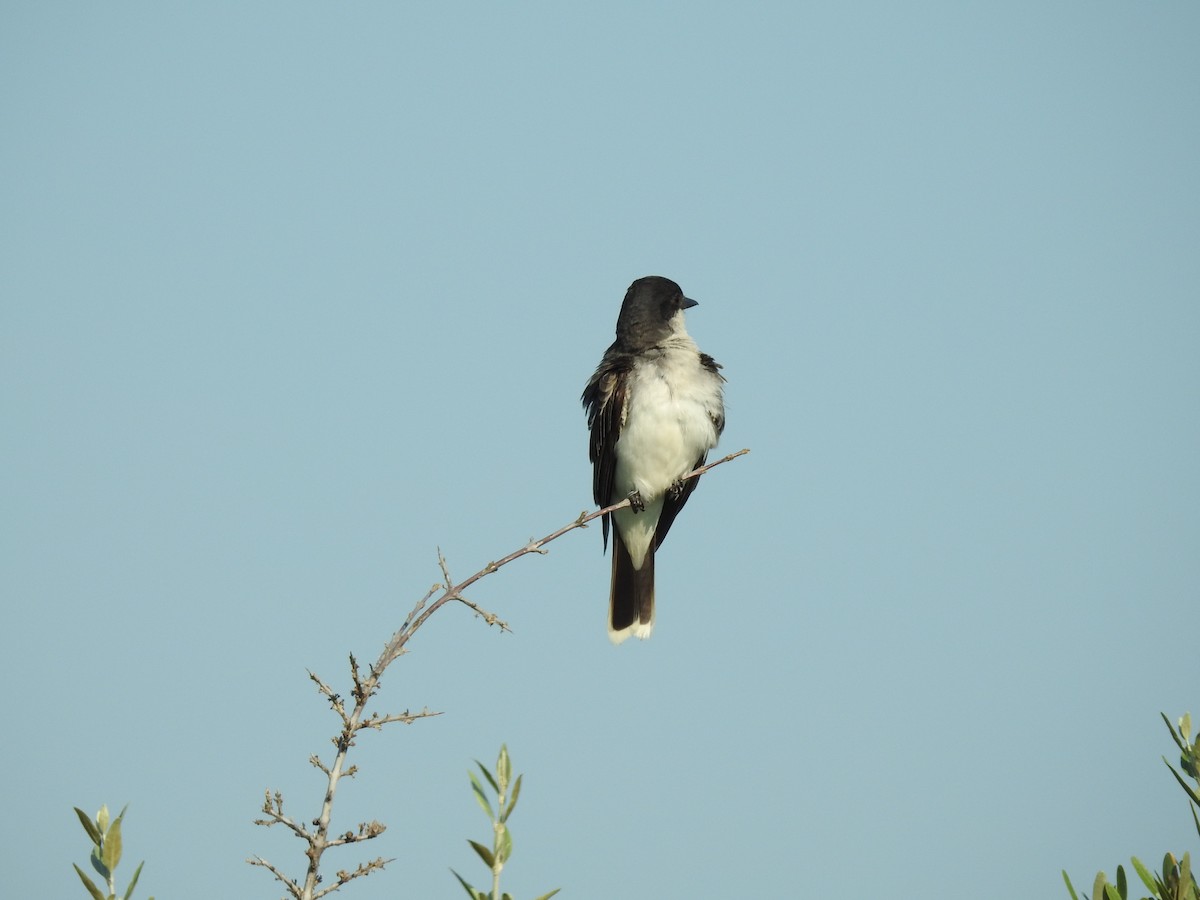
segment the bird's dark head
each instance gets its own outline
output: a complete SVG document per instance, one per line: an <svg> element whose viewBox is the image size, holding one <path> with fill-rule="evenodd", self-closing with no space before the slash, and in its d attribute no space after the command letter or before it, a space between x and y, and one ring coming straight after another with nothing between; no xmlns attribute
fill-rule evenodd
<svg viewBox="0 0 1200 900"><path fill-rule="evenodd" d="M684 310L698 305L697 301L685 297L679 285L672 280L659 276L646 276L633 282L626 293L616 327L617 342L629 350L634 351L654 346L674 334L685 334L683 315Z"/></svg>

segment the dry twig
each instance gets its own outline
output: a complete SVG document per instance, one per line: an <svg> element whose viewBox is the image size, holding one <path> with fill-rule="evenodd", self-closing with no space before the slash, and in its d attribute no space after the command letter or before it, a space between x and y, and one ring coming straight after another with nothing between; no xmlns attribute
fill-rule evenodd
<svg viewBox="0 0 1200 900"><path fill-rule="evenodd" d="M426 709L392 714L366 713L366 705L379 688L381 677L389 665L406 652L405 645L431 616L452 600L466 605L489 624L510 632L509 624L462 595L464 590L513 561L531 553L546 554L545 546L574 529L582 528L595 519L630 505L629 498L605 508L581 513L577 519L487 565L460 583L453 583L446 561L439 548L438 563L445 581L434 585L416 604L364 677L354 656L350 655L353 706L348 712L344 699L312 671L309 676L341 721L342 728L332 740L337 752L328 766L316 755L310 756L310 763L328 777L320 815L312 821L312 830L284 815L282 794L267 792L262 811L265 816L254 823L269 827L280 823L307 843L307 869L303 883L289 878L271 863L256 855L246 862L269 870L295 900L318 900L352 880L382 869L390 861L379 858L359 865L354 871L338 870L336 883L320 889L320 865L324 851L330 847L369 840L383 833L386 826L379 822L361 823L356 831L330 836L330 823L335 793L341 777L353 777L357 767L346 767L346 758L358 732L396 722L410 724L419 719L441 714ZM681 480L698 477L709 470L751 452L744 448L686 474ZM429 602L440 591L436 600Z"/></svg>

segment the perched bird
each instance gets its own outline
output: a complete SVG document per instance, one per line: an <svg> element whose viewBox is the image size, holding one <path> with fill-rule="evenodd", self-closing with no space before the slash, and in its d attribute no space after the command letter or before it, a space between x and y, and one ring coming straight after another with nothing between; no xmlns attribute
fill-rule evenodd
<svg viewBox="0 0 1200 900"><path fill-rule="evenodd" d="M723 379L713 358L701 352L685 330L684 311L699 304L685 296L678 284L662 276L647 276L634 281L626 293L616 326L616 340L606 351L581 396L588 418L594 501L603 508L629 497L632 505L603 517L603 543L607 547L610 520L614 532L608 634L615 644L631 636L649 638L655 621L654 558L676 516L697 486L698 478L682 482L680 478L705 462L708 452L716 446L724 426Z"/></svg>

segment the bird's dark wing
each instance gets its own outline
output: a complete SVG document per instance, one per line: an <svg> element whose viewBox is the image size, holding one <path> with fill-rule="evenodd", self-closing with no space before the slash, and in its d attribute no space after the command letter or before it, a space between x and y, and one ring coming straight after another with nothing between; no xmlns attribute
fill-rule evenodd
<svg viewBox="0 0 1200 900"><path fill-rule="evenodd" d="M696 488L701 476L698 476L683 482L681 491L677 497L673 497L672 492L668 491L663 499L663 507L656 526L655 537L655 549L660 546L674 520ZM704 464L707 456L701 456L692 468L698 468Z"/></svg>
<svg viewBox="0 0 1200 900"><path fill-rule="evenodd" d="M698 485L700 475L683 483L681 492L675 498L669 490L664 498L663 508L656 527L655 542L656 549L661 545L672 523ZM724 382L724 378L719 371L721 367L710 355L701 353L700 358L701 365ZM722 406L711 418L718 437L722 434L725 423L724 411ZM705 464L707 456L703 454L692 467L693 470Z"/></svg>
<svg viewBox="0 0 1200 900"><path fill-rule="evenodd" d="M700 353L700 362L702 366L718 378L721 383L725 383L726 379L720 373L721 365L715 361L713 357L704 353ZM724 408L723 404L713 417L713 421L718 437L722 434L725 426ZM702 461L697 465L703 465Z"/></svg>
<svg viewBox="0 0 1200 900"><path fill-rule="evenodd" d="M615 477L616 459L615 446L627 414L627 376L632 366L632 359L626 355L618 355L610 348L585 388L581 398L587 413L590 433L589 454L593 467L593 497L598 506L610 506ZM603 542L606 549L610 522L607 514L602 521Z"/></svg>

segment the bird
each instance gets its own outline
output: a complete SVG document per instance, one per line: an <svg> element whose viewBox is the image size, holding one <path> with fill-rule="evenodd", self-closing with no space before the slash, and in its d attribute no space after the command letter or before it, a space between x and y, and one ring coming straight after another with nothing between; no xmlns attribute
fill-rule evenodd
<svg viewBox="0 0 1200 900"><path fill-rule="evenodd" d="M682 477L705 463L709 451L716 447L725 425L722 366L698 348L685 329L684 311L698 305L673 281L659 275L635 279L626 292L615 328L616 338L604 353L581 398L587 417L594 500L602 508L630 498L630 506L605 515L602 522L603 548L607 549L610 524L613 532L608 637L617 645L632 635L644 640L651 635L655 622L655 555L678 514L698 485L699 476L682 482Z"/></svg>

